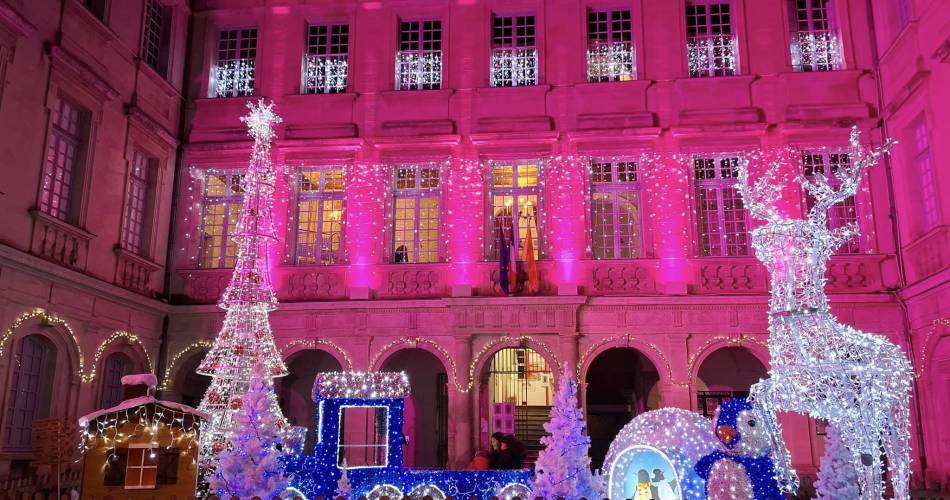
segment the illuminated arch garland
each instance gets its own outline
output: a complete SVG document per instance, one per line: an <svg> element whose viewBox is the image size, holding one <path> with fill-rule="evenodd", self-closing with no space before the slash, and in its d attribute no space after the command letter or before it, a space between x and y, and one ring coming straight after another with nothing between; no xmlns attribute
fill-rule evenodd
<svg viewBox="0 0 950 500"><path fill-rule="evenodd" d="M721 336L717 336L707 339L689 358L687 365L688 381L691 385L699 375L695 372L697 368L696 364L705 353L709 352L710 354L721 348L730 347L745 347L745 344L750 343L757 344L766 350L766 355L768 348L766 342L754 337L742 334L737 337ZM760 356L756 355L755 351L748 349L764 366L768 367L768 358L763 360Z"/></svg>
<svg viewBox="0 0 950 500"><path fill-rule="evenodd" d="M950 317L934 319L922 343L920 358L920 362L914 375L918 378L922 377L927 365L927 359L929 352L929 350L933 348L930 346L931 340L939 326L950 327Z"/></svg>
<svg viewBox="0 0 950 500"><path fill-rule="evenodd" d="M433 352L423 346L430 346L438 353L434 353L443 363L448 363L448 367L451 371L453 380L457 390L463 392L468 391L459 384L457 368L454 360L447 350L436 342L432 340L421 337L403 337L394 340L385 345L378 351L374 355L369 363L370 370L379 370L378 364L383 356L398 351L393 349L398 345L404 344L431 352Z"/></svg>
<svg viewBox="0 0 950 500"><path fill-rule="evenodd" d="M78 360L78 370L77 375L82 382L90 382L91 378L87 380L84 371L84 359L81 347L71 326L64 320L54 314L48 313L44 308L36 308L19 315L0 338L0 359L4 354L7 341L13 337L19 327L31 319L40 318L50 326L64 327L75 347Z"/></svg>
<svg viewBox="0 0 950 500"><path fill-rule="evenodd" d="M138 345L142 352L145 358L149 373L154 373L154 367L150 355L138 336L123 330L118 330L114 332L97 347L94 357L94 361L89 371L84 376L86 381L91 381L95 379L96 372L96 368L99 364L99 362L106 350L117 341L122 338L126 339L127 343L131 345Z"/></svg>
<svg viewBox="0 0 950 500"><path fill-rule="evenodd" d="M498 345L505 345L505 347L517 347L524 346L533 349L539 348L547 354L545 360L550 362L553 366L555 375L561 375L561 363L557 356L547 344L539 340L524 335L518 337L506 336L495 339L489 342L473 355L469 368L469 377L467 389L459 389L465 392L471 391L475 384L475 372L479 363L488 352Z"/></svg>
<svg viewBox="0 0 950 500"><path fill-rule="evenodd" d="M332 341L323 339L295 339L285 344L279 348L279 351L286 361L288 356L305 349L322 350L327 352L331 350L336 352L345 362L345 371L353 371L353 362L348 352ZM300 345L303 349L293 349ZM339 361L339 357L333 356Z"/></svg>
<svg viewBox="0 0 950 500"><path fill-rule="evenodd" d="M667 380L673 385L684 387L689 387L689 382L682 382L674 380L672 369L670 365L668 357L654 344L643 340L633 335L615 335L617 336L607 337L600 340L588 347L580 357L576 367L576 374L579 381L582 377L584 367L590 357L601 348L610 344L616 344L623 347L628 347L640 350L641 347L647 347L655 353L660 359L667 374Z"/></svg>
<svg viewBox="0 0 950 500"><path fill-rule="evenodd" d="M189 352L200 349L210 349L212 342L205 340L199 340L190 344L178 352L170 358L166 371L159 389L163 391L168 390L176 370L177 364L180 358Z"/></svg>

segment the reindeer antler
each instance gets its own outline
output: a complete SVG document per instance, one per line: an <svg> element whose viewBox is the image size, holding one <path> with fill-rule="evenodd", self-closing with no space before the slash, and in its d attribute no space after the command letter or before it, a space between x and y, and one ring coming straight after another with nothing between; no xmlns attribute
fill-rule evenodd
<svg viewBox="0 0 950 500"><path fill-rule="evenodd" d="M864 171L876 164L881 156L889 151L898 142L888 138L880 148L863 148L860 143L860 132L857 126L851 128L849 161L840 165L834 175L840 182L838 189L833 188L824 174L817 172L813 175L813 179L808 179L800 175L798 180L802 187L816 200L808 215L808 220L822 225L826 224L827 210L836 204L856 194L862 180Z"/></svg>
<svg viewBox="0 0 950 500"><path fill-rule="evenodd" d="M775 208L775 202L781 198L782 186L780 182L776 182L775 174L779 166L778 162L771 163L769 168L763 175L750 185L749 178L748 160L740 157L738 161L737 171L738 171L736 187L743 199L743 203L754 217L772 222L782 219L781 213Z"/></svg>

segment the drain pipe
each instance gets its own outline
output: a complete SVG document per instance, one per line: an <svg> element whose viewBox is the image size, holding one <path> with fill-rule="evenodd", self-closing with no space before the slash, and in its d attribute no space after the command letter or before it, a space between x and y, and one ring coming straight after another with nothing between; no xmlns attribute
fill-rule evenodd
<svg viewBox="0 0 950 500"><path fill-rule="evenodd" d="M914 368L914 352L912 330L906 302L900 293L908 284L899 222L896 206L896 198L893 180L893 163L890 154L882 156L886 179L888 202L888 212L895 249L898 272L898 288L888 290L901 309L905 344L908 350L908 355ZM871 41L870 47L872 52L874 78L877 89L878 107L880 118L878 122L882 143L888 139L888 122L885 118L885 104L883 86L880 69L880 55L872 0L866 0L866 4ZM915 412L916 439L922 478L926 485L927 462L917 376L917 372L915 368L912 383L912 393Z"/></svg>
<svg viewBox="0 0 950 500"><path fill-rule="evenodd" d="M179 208L178 198L180 193L180 185L184 162L184 145L187 135L186 119L189 100L189 85L191 73L190 57L194 42L192 25L194 2L188 2L188 7L191 12L187 15L184 28L186 35L182 81L182 99L179 115L178 139L179 143L177 147L175 166L173 170L173 180L170 217L169 222L169 239L167 243L163 287L163 301L171 307L172 303L171 282L175 243L171 238L175 233ZM170 317L167 312L163 319L161 337L161 343L158 361L159 373L159 380L164 380L167 369L166 363L168 356L168 340L170 324Z"/></svg>

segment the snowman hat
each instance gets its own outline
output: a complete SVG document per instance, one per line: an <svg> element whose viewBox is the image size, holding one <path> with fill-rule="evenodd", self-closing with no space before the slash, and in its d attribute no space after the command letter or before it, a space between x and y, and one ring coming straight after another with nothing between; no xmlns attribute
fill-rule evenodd
<svg viewBox="0 0 950 500"><path fill-rule="evenodd" d="M721 405L717 410L717 414L715 428L715 433L718 439L729 449L733 449L741 440L741 435L738 431L737 426L738 415L743 411L754 409L752 404L744 398L733 398Z"/></svg>

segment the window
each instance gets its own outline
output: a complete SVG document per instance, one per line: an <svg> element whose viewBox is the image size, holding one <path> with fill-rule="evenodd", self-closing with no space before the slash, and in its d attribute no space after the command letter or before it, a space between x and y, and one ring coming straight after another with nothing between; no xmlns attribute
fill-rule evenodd
<svg viewBox="0 0 950 500"><path fill-rule="evenodd" d="M845 153L823 153L804 151L802 155L803 175L807 178L812 178L817 174L822 174L827 180L829 185L836 189L840 187L841 182L836 175L840 168L849 164L849 155ZM829 208L827 212L828 227L833 230L850 224L857 224L857 214L854 197L852 196ZM859 238L852 238L838 249L837 254L855 254L860 252ZM811 210L815 203L815 199L806 190L806 209Z"/></svg>
<svg viewBox="0 0 950 500"><path fill-rule="evenodd" d="M749 240L747 228L747 215L740 195L735 186L738 173L738 157L698 157L693 159L696 188L698 232L700 239L700 252L702 256L749 256Z"/></svg>
<svg viewBox="0 0 950 500"><path fill-rule="evenodd" d="M44 213L62 220L74 222L78 219L78 209L80 196L82 157L85 147L86 131L89 118L89 113L68 100L60 97L52 114L52 123L49 134L40 201L40 210Z"/></svg>
<svg viewBox="0 0 950 500"><path fill-rule="evenodd" d="M123 387L121 381L122 377L132 372L132 361L125 353L117 352L108 356L103 364L102 387L100 398L99 408L110 408L115 406L122 402L123 398Z"/></svg>
<svg viewBox="0 0 950 500"><path fill-rule="evenodd" d="M426 21L404 21L399 23L399 49L396 55L396 90L437 89L441 87L442 63L441 41L442 37L440 20L430 20Z"/></svg>
<svg viewBox="0 0 950 500"><path fill-rule="evenodd" d="M393 233L393 263L420 263L437 262L439 258L439 202L440 172L437 166L397 166L395 169Z"/></svg>
<svg viewBox="0 0 950 500"><path fill-rule="evenodd" d="M918 200L920 217L911 218L918 224L917 233L922 234L936 227L939 221L939 208L936 192L937 181L932 157L929 144L928 129L925 116L922 114L911 123L905 135L908 137L909 149L913 166L913 176L916 180L917 194L913 197Z"/></svg>
<svg viewBox="0 0 950 500"><path fill-rule="evenodd" d="M226 268L233 267L235 262L237 247L232 238L234 230L239 221L243 203L243 188L241 184L243 174L232 173L211 175L207 177L203 202L203 214L200 264L202 268Z"/></svg>
<svg viewBox="0 0 950 500"><path fill-rule="evenodd" d="M600 259L610 259L614 258L627 259L640 257L641 248L640 219L640 186L638 181L637 164L631 161L594 160L591 165L592 227L593 251L594 257Z"/></svg>
<svg viewBox="0 0 950 500"><path fill-rule="evenodd" d="M498 259L498 237L503 233L508 240L512 242L512 250L517 257L523 259L522 250L526 245L528 229L530 228L535 259L539 254L538 207L540 193L539 186L540 162L533 161L529 162L493 162L491 172L491 197L492 221L488 226L491 232L486 239L493 243L493 258Z"/></svg>
<svg viewBox="0 0 950 500"><path fill-rule="evenodd" d="M703 0L689 0L686 6L687 36L687 48L690 77L719 76L734 75L738 73L738 54L736 37L733 35L731 5L727 2Z"/></svg>
<svg viewBox="0 0 950 500"><path fill-rule="evenodd" d="M84 6L97 18L101 21L105 22L106 14L106 4L107 0L83 0Z"/></svg>
<svg viewBox="0 0 950 500"><path fill-rule="evenodd" d="M171 7L162 4L157 0L146 0L143 27L142 52L141 56L144 61L162 76L167 76L172 15Z"/></svg>
<svg viewBox="0 0 950 500"><path fill-rule="evenodd" d="M538 84L538 59L537 54L535 16L494 16L493 21L492 56L491 67L491 85L495 87L533 85Z"/></svg>
<svg viewBox="0 0 950 500"><path fill-rule="evenodd" d="M791 51L792 63L794 71L826 71L840 69L842 65L842 61L839 38L832 29L829 8L831 0L789 0L792 22Z"/></svg>
<svg viewBox="0 0 950 500"><path fill-rule="evenodd" d="M56 359L56 349L50 341L41 335L27 335L20 340L16 350L15 362L11 363L13 372L10 380L5 423L4 447L8 449L29 450L32 444L32 425L34 420L49 417L52 389L52 385Z"/></svg>
<svg viewBox="0 0 950 500"><path fill-rule="evenodd" d="M239 29L223 30L219 32L218 44L215 64L213 70L213 79L211 93L211 97L223 97L246 96L252 95L254 91L257 42L257 29Z"/></svg>
<svg viewBox="0 0 950 500"><path fill-rule="evenodd" d="M338 446L338 461L337 466L343 468L386 467L388 463L388 414L389 408L381 406L342 406L340 410L340 426ZM360 432L346 432L346 428L355 428Z"/></svg>
<svg viewBox="0 0 950 500"><path fill-rule="evenodd" d="M633 48L631 22L631 12L627 10L616 10L612 11L588 11L588 81L594 82L615 81L627 81L635 78L635 56Z"/></svg>
<svg viewBox="0 0 950 500"><path fill-rule="evenodd" d="M146 256L153 201L153 194L152 190L154 170L152 167L156 161L147 157L139 151L134 151L128 179L126 203L121 240L121 247L130 252Z"/></svg>
<svg viewBox="0 0 950 500"><path fill-rule="evenodd" d="M314 25L308 26L307 37L307 49L305 60L303 92L308 94L345 92L347 87L348 65L348 25L342 24L335 25Z"/></svg>
<svg viewBox="0 0 950 500"><path fill-rule="evenodd" d="M152 448L150 444L130 444L128 450L128 454L124 485L125 489L149 489L156 487L158 475L158 453Z"/></svg>
<svg viewBox="0 0 950 500"><path fill-rule="evenodd" d="M343 169L327 169L303 171L298 174L298 205L296 263L300 265L325 265L336 264L341 261L344 194L343 189Z"/></svg>

